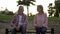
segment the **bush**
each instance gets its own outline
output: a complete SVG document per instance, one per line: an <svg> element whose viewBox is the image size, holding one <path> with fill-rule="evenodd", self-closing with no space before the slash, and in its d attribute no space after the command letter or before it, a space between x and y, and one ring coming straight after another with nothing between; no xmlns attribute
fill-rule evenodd
<svg viewBox="0 0 60 34"><path fill-rule="evenodd" d="M7 15L14 15L14 13L12 12L8 12Z"/></svg>

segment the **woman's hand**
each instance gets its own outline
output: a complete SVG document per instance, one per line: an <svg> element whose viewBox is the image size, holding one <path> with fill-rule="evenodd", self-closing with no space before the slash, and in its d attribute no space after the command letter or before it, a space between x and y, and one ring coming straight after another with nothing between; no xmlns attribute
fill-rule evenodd
<svg viewBox="0 0 60 34"><path fill-rule="evenodd" d="M38 24L34 24L34 27L38 26L36 25Z"/></svg>

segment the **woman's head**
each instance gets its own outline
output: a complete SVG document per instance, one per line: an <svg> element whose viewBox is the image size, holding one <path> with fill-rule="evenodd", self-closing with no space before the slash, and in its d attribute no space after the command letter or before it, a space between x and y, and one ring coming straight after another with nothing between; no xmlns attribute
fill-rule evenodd
<svg viewBox="0 0 60 34"><path fill-rule="evenodd" d="M41 5L37 5L37 11L40 13L44 13L43 10L43 6Z"/></svg>
<svg viewBox="0 0 60 34"><path fill-rule="evenodd" d="M18 13L18 14L22 15L20 14L23 14L24 9L23 6L19 6Z"/></svg>

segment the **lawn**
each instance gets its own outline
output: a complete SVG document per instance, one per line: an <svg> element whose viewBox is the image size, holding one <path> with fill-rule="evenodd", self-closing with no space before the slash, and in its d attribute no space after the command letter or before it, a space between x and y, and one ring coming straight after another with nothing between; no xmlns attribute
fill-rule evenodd
<svg viewBox="0 0 60 34"><path fill-rule="evenodd" d="M7 22L11 20L13 16L11 15L6 15L2 14L2 16L0 13L0 22Z"/></svg>
<svg viewBox="0 0 60 34"><path fill-rule="evenodd" d="M14 15L6 15L2 14L2 16L0 13L0 20L11 20L13 16ZM51 21L60 21L60 17L48 17L48 20ZM35 16L30 16L28 17L29 21L33 21L34 17Z"/></svg>
<svg viewBox="0 0 60 34"><path fill-rule="evenodd" d="M0 13L0 20L11 20L12 16L13 15L6 15L2 14L2 16Z"/></svg>

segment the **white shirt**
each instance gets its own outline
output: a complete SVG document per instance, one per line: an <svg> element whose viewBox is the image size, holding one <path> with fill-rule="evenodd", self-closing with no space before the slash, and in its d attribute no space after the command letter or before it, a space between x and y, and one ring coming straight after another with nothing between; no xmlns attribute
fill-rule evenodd
<svg viewBox="0 0 60 34"><path fill-rule="evenodd" d="M22 20L22 16L20 14L19 17L19 21L18 25L21 26L19 25L23 25L23 24L21 20Z"/></svg>

